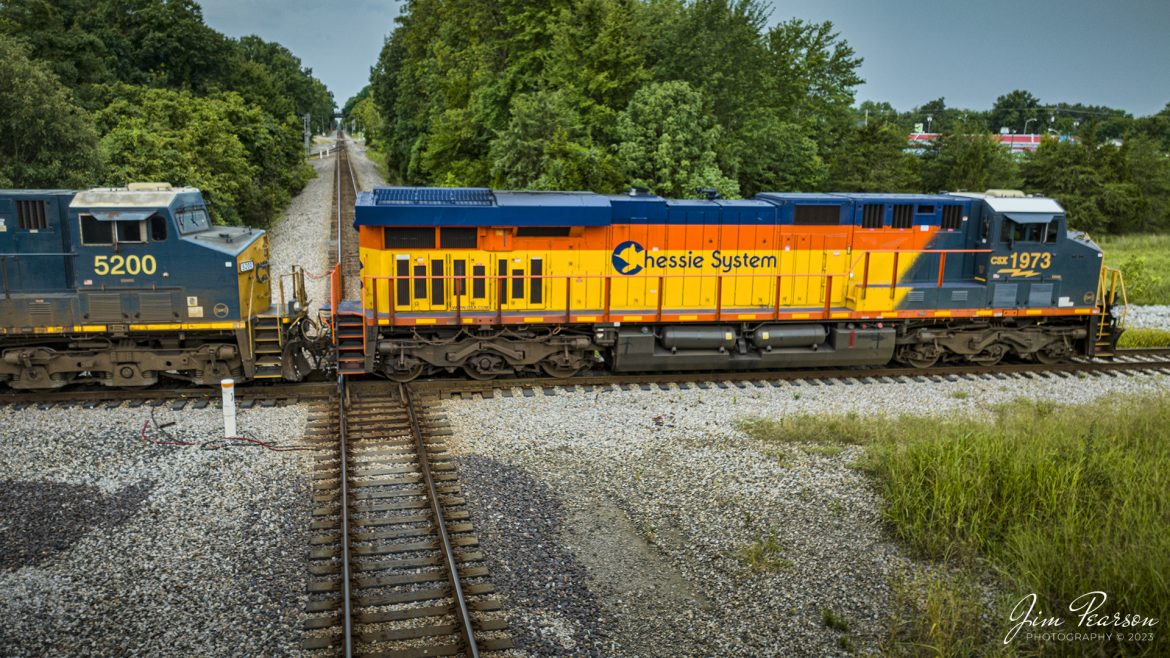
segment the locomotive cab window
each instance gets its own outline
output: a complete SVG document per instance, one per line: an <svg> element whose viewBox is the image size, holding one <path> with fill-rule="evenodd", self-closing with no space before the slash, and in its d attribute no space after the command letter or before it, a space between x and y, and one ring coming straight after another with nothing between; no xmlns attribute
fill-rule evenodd
<svg viewBox="0 0 1170 658"><path fill-rule="evenodd" d="M83 245L98 246L103 246L112 245L114 232L112 223L99 221L92 215L86 214L80 214L81 232L81 240Z"/></svg>
<svg viewBox="0 0 1170 658"><path fill-rule="evenodd" d="M145 242L145 233L143 229L145 222L137 221L117 221L112 223L116 225L116 235L118 243L141 243Z"/></svg>
<svg viewBox="0 0 1170 658"><path fill-rule="evenodd" d="M1059 219L1053 219L1047 226L1044 241L1047 244L1055 244L1058 240L1060 221Z"/></svg>
<svg viewBox="0 0 1170 658"><path fill-rule="evenodd" d="M156 214L151 216L149 220L150 238L152 242L160 242L166 240L168 234L166 217Z"/></svg>
<svg viewBox="0 0 1170 658"><path fill-rule="evenodd" d="M207 230L210 228L210 220L206 208L199 206L180 209L175 212L175 219L181 234L186 235Z"/></svg>

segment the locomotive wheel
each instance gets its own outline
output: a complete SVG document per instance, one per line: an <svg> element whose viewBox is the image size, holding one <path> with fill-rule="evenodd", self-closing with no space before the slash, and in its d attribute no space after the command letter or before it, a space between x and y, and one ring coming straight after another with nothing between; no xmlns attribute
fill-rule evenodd
<svg viewBox="0 0 1170 658"><path fill-rule="evenodd" d="M1032 355L1038 363L1049 365L1060 363L1065 361L1065 356L1061 354L1054 354L1043 349L1035 352Z"/></svg>
<svg viewBox="0 0 1170 658"><path fill-rule="evenodd" d="M424 364L418 363L405 370L396 370L388 372L384 372L385 376L390 380L399 383L406 383L412 381L420 376L424 369Z"/></svg>
<svg viewBox="0 0 1170 658"><path fill-rule="evenodd" d="M981 353L967 356L967 360L978 365L985 366L994 366L1000 362L1008 351L1005 345L998 344L993 344Z"/></svg>
<svg viewBox="0 0 1170 658"><path fill-rule="evenodd" d="M494 379L499 376L500 373L492 372L483 372L472 366L464 366L463 369L465 373L471 378L476 380L485 381Z"/></svg>
<svg viewBox="0 0 1170 658"><path fill-rule="evenodd" d="M912 366L919 369L923 369L931 367L937 363L943 351L932 345L925 345L917 349L909 346L901 350L896 357L898 361Z"/></svg>
<svg viewBox="0 0 1170 658"><path fill-rule="evenodd" d="M505 369L507 365L500 355L489 352L480 352L467 360L463 366L464 372L473 379L487 381L507 373Z"/></svg>
<svg viewBox="0 0 1170 658"><path fill-rule="evenodd" d="M930 368L938 362L939 358L938 354L932 355L934 356L917 358L913 357L906 357L906 363L916 368L921 369Z"/></svg>
<svg viewBox="0 0 1170 658"><path fill-rule="evenodd" d="M579 372L582 368L575 366L558 364L552 361L546 360L540 363L541 369L549 376L554 378L563 379L571 378Z"/></svg>

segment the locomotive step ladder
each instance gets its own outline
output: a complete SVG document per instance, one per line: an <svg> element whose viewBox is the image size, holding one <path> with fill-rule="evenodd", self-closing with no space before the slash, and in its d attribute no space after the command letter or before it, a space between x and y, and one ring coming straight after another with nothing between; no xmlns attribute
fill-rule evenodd
<svg viewBox="0 0 1170 658"><path fill-rule="evenodd" d="M334 316L333 340L337 356L337 366L339 374L365 374L368 370L365 316L358 302L340 302Z"/></svg>
<svg viewBox="0 0 1170 658"><path fill-rule="evenodd" d="M283 356L283 333L281 329L281 317L274 315L261 315L256 318L252 325L253 354L255 358L256 368L254 378L259 379L278 379L282 378Z"/></svg>
<svg viewBox="0 0 1170 658"><path fill-rule="evenodd" d="M1096 306L1099 313L1093 338L1094 342L1093 352L1097 356L1114 356L1117 340L1124 326L1124 322L1128 309L1128 302L1121 270L1103 266L1098 286ZM1113 312L1120 295L1121 305L1119 313L1115 318Z"/></svg>

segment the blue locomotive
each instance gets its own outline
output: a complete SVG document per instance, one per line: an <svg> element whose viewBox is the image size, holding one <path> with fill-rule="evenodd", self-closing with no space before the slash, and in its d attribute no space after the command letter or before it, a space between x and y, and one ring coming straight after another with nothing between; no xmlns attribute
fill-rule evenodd
<svg viewBox="0 0 1170 658"><path fill-rule="evenodd" d="M274 286L268 263L268 238L263 230L212 225L200 191L147 182L116 189L21 191L0 189L0 382L19 389L49 389L80 381L120 387L149 386L163 377L209 385L229 376L239 379L300 379L309 368L303 354L306 297L300 269L277 280L278 301L271 300Z"/></svg>

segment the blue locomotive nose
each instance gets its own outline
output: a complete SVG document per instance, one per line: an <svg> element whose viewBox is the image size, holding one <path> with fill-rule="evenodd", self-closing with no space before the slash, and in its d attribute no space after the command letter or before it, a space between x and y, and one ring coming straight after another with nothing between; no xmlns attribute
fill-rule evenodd
<svg viewBox="0 0 1170 658"><path fill-rule="evenodd" d="M280 377L283 354L265 353L269 344L286 345L285 334L293 319L271 311L266 232L249 228L213 226L200 190L150 182L123 188L80 191L0 191L0 280L5 290L0 302L0 335L19 337L19 354L5 348L0 363L0 379L15 388L55 388L80 379L115 386L146 386L165 376L200 383L213 383L226 376L245 379L274 371ZM116 337L118 342L94 341L93 337Z"/></svg>

